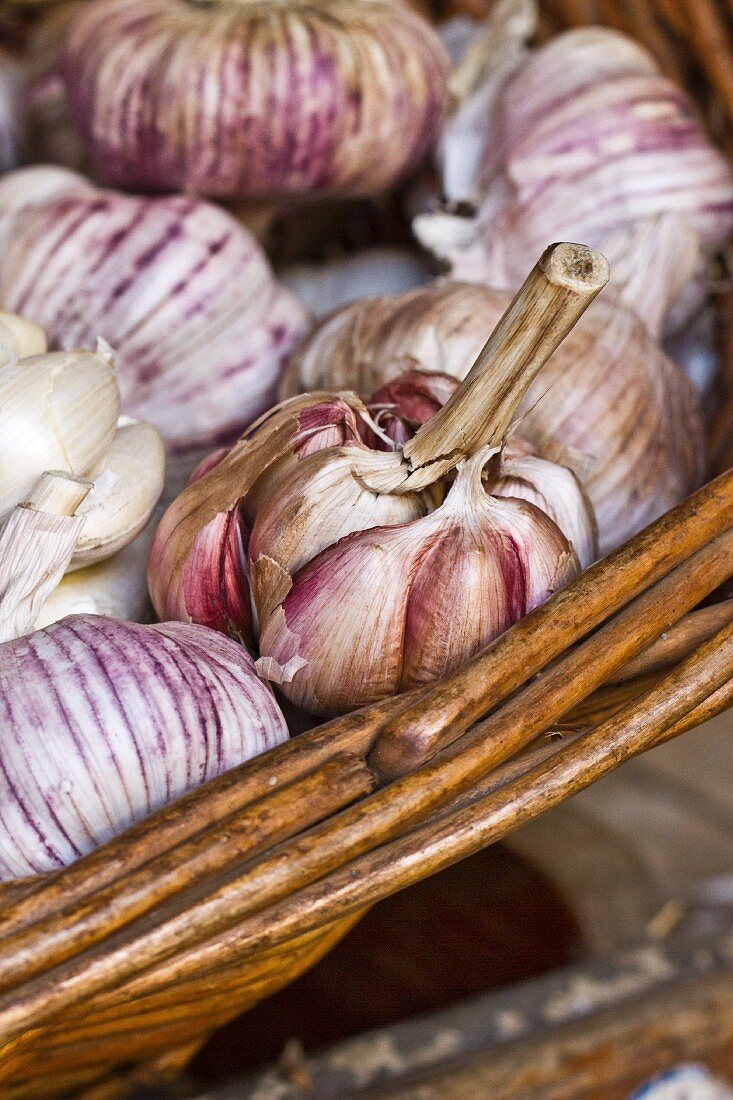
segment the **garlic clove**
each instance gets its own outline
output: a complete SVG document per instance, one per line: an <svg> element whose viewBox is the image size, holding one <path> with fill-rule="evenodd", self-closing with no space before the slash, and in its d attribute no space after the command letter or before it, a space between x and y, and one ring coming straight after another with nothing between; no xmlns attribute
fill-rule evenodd
<svg viewBox="0 0 733 1100"><path fill-rule="evenodd" d="M81 568L110 557L135 539L149 521L163 489L165 466L165 451L160 435L152 425L122 417L118 428L105 455L90 475L94 483L92 490L80 508L79 514L84 516L85 524L76 546L71 569Z"/></svg>
<svg viewBox="0 0 733 1100"><path fill-rule="evenodd" d="M71 615L93 614L139 623L149 622L152 614L147 583L147 563L156 525L151 522L135 540L106 560L65 574L56 587L45 600L35 621L33 629L40 630Z"/></svg>
<svg viewBox="0 0 733 1100"><path fill-rule="evenodd" d="M44 470L57 469L83 477L98 464L109 447L115 434L119 410L119 395L112 352L101 342L96 352L79 351L55 352L23 359L0 368L0 435L4 443L0 455L0 518L27 493Z"/></svg>
<svg viewBox="0 0 733 1100"><path fill-rule="evenodd" d="M275 664L294 673L282 677L281 689L288 699L311 714L334 715L436 679L461 664L570 579L579 569L576 555L555 523L530 502L489 497L482 484L482 470L494 450L488 447L464 464L443 505L422 519L392 527L382 527L355 533L326 549L295 575L286 597L262 621L260 648L263 671Z"/></svg>
<svg viewBox="0 0 733 1100"><path fill-rule="evenodd" d="M391 468L395 463L392 455L354 446L330 449L303 458L280 483L255 520L249 546L250 569L255 603L262 614L258 577L258 561L265 559L292 575L324 549L351 533L369 528L395 525L425 515L428 509L425 498L415 493L399 495L375 492L363 479L377 477L382 467Z"/></svg>
<svg viewBox="0 0 733 1100"><path fill-rule="evenodd" d="M19 315L0 311L0 367L23 358L44 354L48 350L48 346L45 332L40 326Z"/></svg>
<svg viewBox="0 0 733 1100"><path fill-rule="evenodd" d="M489 476L488 491L494 496L525 500L530 502L551 518L566 538L577 555L581 568L586 568L598 557L598 538L596 521L591 503L577 476L568 468L555 462L548 461L532 453L524 441L515 438L510 440L502 453L496 476Z"/></svg>

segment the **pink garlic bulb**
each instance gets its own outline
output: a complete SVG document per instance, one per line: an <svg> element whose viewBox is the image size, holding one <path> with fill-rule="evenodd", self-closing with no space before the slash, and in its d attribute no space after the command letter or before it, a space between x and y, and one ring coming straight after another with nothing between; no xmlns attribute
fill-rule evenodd
<svg viewBox="0 0 733 1100"><path fill-rule="evenodd" d="M181 450L229 438L271 405L284 358L307 328L306 313L295 298L276 282L260 246L234 218L215 206L183 196L147 198L97 188L78 175L64 169L36 167L10 173L0 181L0 298L5 308L33 316L46 330L53 347L87 346L101 335L116 348L123 411L156 424L170 449Z"/></svg>
<svg viewBox="0 0 733 1100"><path fill-rule="evenodd" d="M292 586L281 603L262 615L259 670L276 679L288 699L311 714L334 715L437 679L463 663L564 584L579 570L576 554L555 523L536 506L518 498L498 498L485 489L481 474L493 451L479 452L461 469L442 506L424 518L390 527L378 527L348 535L318 555L292 578Z"/></svg>
<svg viewBox="0 0 733 1100"><path fill-rule="evenodd" d="M655 60L639 44L611 29L589 27L565 32L517 60L508 73L484 75L452 119L444 136L441 169L447 198L453 203L466 199L477 204L476 216L461 219L445 212L418 216L414 225L420 241L450 261L453 277L481 281L511 289L521 281L527 258L550 239L578 239L604 251L607 234L644 219L667 213L679 216L699 237L704 256L724 245L733 229L733 169L707 136L700 117L685 92L659 73ZM483 152L470 179L460 168L479 137Z"/></svg>
<svg viewBox="0 0 733 1100"><path fill-rule="evenodd" d="M598 524L600 551L602 555L666 511L700 484L704 475L705 449L700 404L693 386L678 367L667 357L636 314L610 295L596 300L530 385L518 410L518 432L533 445L539 455L574 471L591 500ZM352 387L364 396L392 383L407 369L462 378L510 301L510 293L478 285L443 280L406 294L368 299L344 307L320 323L292 356L281 382L281 395L331 386Z"/></svg>
<svg viewBox="0 0 733 1100"><path fill-rule="evenodd" d="M290 194L370 195L386 189L420 162L437 134L447 97L448 57L434 29L403 0L278 0L274 3L263 0L98 0L80 12L66 40L62 67L74 114L96 168L106 181L129 189L181 190L191 194L245 198Z"/></svg>

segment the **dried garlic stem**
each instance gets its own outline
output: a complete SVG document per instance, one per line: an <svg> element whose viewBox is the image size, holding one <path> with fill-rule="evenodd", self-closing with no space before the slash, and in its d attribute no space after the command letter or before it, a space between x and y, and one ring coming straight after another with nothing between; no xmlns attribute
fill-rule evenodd
<svg viewBox="0 0 733 1100"><path fill-rule="evenodd" d="M0 642L5 642L32 631L42 605L58 584L71 559L84 519L74 514L93 486L91 482L60 472L50 471L41 476L27 499L13 510L0 533Z"/></svg>
<svg viewBox="0 0 733 1100"><path fill-rule="evenodd" d="M499 445L504 438L523 395L531 382L609 279L609 266L604 256L586 246L560 242L547 248L500 320L467 376L440 412L430 419L404 447L404 453L412 471L436 467L449 468L484 445Z"/></svg>

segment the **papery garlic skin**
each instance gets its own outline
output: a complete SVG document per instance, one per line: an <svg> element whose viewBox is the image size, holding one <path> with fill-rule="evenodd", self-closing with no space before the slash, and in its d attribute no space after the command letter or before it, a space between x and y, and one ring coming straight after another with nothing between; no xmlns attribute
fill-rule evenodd
<svg viewBox="0 0 733 1100"><path fill-rule="evenodd" d="M540 455L574 471L590 498L598 525L600 553L605 553L666 511L700 484L704 475L705 448L699 399L687 378L664 354L636 314L614 299L598 298L547 363L524 396L518 415L518 432L532 443ZM287 366L281 387L282 394L310 387L351 387L366 395L393 381L407 369L462 378L511 300L511 294L476 284L443 281L401 296L387 296L355 303L326 318L301 345Z"/></svg>
<svg viewBox="0 0 733 1100"><path fill-rule="evenodd" d="M353 533L321 553L292 578L292 587L280 605L263 617L258 667L266 672L270 663L293 670L280 687L288 699L311 714L335 715L432 681L456 668L565 583L579 570L578 561L571 547L554 522L531 503L489 496L482 483L482 469L489 456L484 450L463 466L443 505L424 518L405 524Z"/></svg>
<svg viewBox="0 0 733 1100"><path fill-rule="evenodd" d="M88 346L100 334L115 347L123 408L129 415L155 423L171 450L209 445L230 437L272 404L283 359L307 328L305 309L275 281L261 247L233 217L215 206L184 197L140 198L100 189L73 173L59 168L28 168L0 179L0 303L35 319L46 329L52 346Z"/></svg>
<svg viewBox="0 0 733 1100"><path fill-rule="evenodd" d="M84 516L85 522L74 553L72 568L80 568L108 558L133 541L148 523L163 490L165 467L165 453L161 437L152 425L122 417L117 430L106 453L89 475L93 481L93 488L79 509L78 514Z"/></svg>
<svg viewBox="0 0 733 1100"><path fill-rule="evenodd" d="M698 235L706 255L723 245L733 229L733 172L727 160L710 141L694 106L680 88L660 74L653 58L640 45L611 29L590 27L564 32L528 55L504 83L485 122L483 162L470 198L481 201L475 218L462 219L438 213L417 218L414 230L422 243L450 261L453 277L485 281L493 286L512 288L522 282L527 258L550 240L573 239L601 249L608 233L636 221L667 212L679 214ZM464 151L458 141L451 154L459 165ZM443 165L446 179L451 167Z"/></svg>
<svg viewBox="0 0 733 1100"><path fill-rule="evenodd" d="M272 410L246 432L240 441L225 453L219 452L196 472L183 493L171 503L158 526L149 563L149 587L158 617L198 622L254 643L255 629L251 609L247 555L250 530L262 503L273 499L279 484L307 457L327 448L360 441L358 420L367 410L355 395L312 394L291 399Z"/></svg>
<svg viewBox="0 0 733 1100"><path fill-rule="evenodd" d="M287 726L271 693L256 674L248 652L231 640L202 627L179 623L144 626L93 616L74 617L0 647L0 752L4 763L0 777L0 880L5 881L63 867L191 788L288 739Z"/></svg>
<svg viewBox="0 0 733 1100"><path fill-rule="evenodd" d="M113 355L108 347L101 345L96 352L78 351L55 352L23 358L0 367L0 512L0 519L29 492L36 481L45 470L62 470L74 475L84 475L95 468L109 448L115 434L119 410L119 397Z"/></svg>
<svg viewBox="0 0 733 1100"><path fill-rule="evenodd" d="M128 189L184 191L190 194L246 198L302 193L366 195L385 190L420 161L437 133L446 100L448 57L434 29L402 0L322 0L317 4L299 0L193 3L182 0L98 0L78 16L65 44L63 71L75 117L98 170L106 180Z"/></svg>
<svg viewBox="0 0 733 1100"><path fill-rule="evenodd" d="M273 590L279 593L281 580L289 585L288 574L294 574L323 550L350 534L370 528L396 525L424 516L429 509L427 498L419 493L396 494L374 492L365 480L394 465L393 455L373 451L366 447L353 445L341 448L331 448L305 457L278 484L275 492L262 500L255 519L249 543L249 567L255 603L260 614L266 613L273 601Z"/></svg>

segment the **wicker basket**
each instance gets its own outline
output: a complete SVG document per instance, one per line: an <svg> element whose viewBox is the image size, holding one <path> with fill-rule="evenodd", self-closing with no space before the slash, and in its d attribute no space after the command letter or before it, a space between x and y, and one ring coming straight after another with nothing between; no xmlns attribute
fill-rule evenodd
<svg viewBox="0 0 733 1100"><path fill-rule="evenodd" d="M0 1094L6 1099L83 1093L91 1097L123 1096L133 1083L180 1070L211 1032L296 977L330 949L375 901L491 843L628 758L715 715L733 700L733 615L721 605L691 624L684 616L733 571L733 474L725 474L587 573L437 688L383 703L310 732L185 797L63 872L0 890ZM733 106L717 50L714 64L701 48L694 3L624 4L553 0L544 7L545 22L553 29L606 13L642 40L700 96L717 139L727 146L731 122L720 102ZM711 433L714 466L728 465L733 417L733 300L726 285L720 292L721 337L724 349L718 418ZM634 678L603 687L629 658L679 618L675 655L686 659L661 672L651 665ZM416 750L396 768L395 747L405 742L409 730ZM723 14L707 0L699 8L723 24ZM541 736L559 728L566 734L562 741ZM542 678L534 677L554 657L560 658Z"/></svg>

